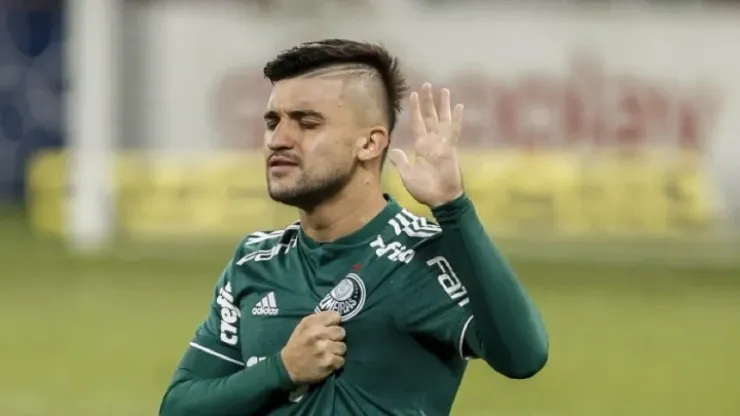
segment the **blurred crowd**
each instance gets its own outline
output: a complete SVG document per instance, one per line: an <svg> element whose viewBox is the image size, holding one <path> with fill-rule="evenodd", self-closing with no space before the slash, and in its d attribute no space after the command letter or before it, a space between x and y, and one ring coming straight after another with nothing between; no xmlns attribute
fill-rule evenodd
<svg viewBox="0 0 740 416"><path fill-rule="evenodd" d="M301 9L309 5L315 6L320 4L324 7L372 7L379 3L388 4L395 0L237 0L243 3L258 6L261 10L268 11L280 9ZM594 5L661 5L696 6L720 4L740 4L740 0L551 0L546 2L565 6ZM460 0L456 1L446 0L412 0L415 2L424 4L447 5L455 4L463 1L468 4L477 3L508 5L518 5L532 3L542 4L542 1L522 0ZM53 7L61 4L85 0L12 0L4 3L8 5L17 5L26 8L38 8ZM125 2L134 3L172 2L174 0L120 0ZM175 0L180 2L193 1L203 1L201 0ZM210 0L210 2L226 1L228 0Z"/></svg>
<svg viewBox="0 0 740 416"><path fill-rule="evenodd" d="M353 10L365 10L379 7L381 5L391 5L395 0L238 0L248 5L257 7L261 12L303 12L307 13L330 9ZM543 3L574 7L583 6L660 6L673 5L681 7L698 7L730 4L735 5L740 5L740 0L550 0ZM503 6L535 4L543 4L542 0L458 0L454 1L448 0L412 0L412 2L424 5L445 6L451 6L464 2L469 5L477 3L489 5L496 4ZM172 0L126 0L124 1L145 3L174 1ZM41 3L55 3L63 0L34 0ZM181 1L200 1L198 0L177 0ZM223 0L211 0L211 2L218 2Z"/></svg>
<svg viewBox="0 0 740 416"><path fill-rule="evenodd" d="M256 4L261 10L267 12L279 10L304 9L315 7L320 3L322 8L331 7L354 8L367 8L374 7L379 3L389 4L394 0L306 0L242 0L246 3ZM654 5L659 6L669 5L697 7L702 6L722 5L727 4L740 5L740 0L551 0L546 3L564 6L646 6ZM520 0L461 0L456 1L446 0L414 0L414 2L426 5L434 5L453 6L461 1L467 4L499 4L503 6L529 4L542 4L542 1Z"/></svg>

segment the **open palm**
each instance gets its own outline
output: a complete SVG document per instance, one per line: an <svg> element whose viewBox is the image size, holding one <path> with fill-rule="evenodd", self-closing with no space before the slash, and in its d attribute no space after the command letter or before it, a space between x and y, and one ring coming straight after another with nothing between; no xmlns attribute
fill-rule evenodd
<svg viewBox="0 0 740 416"><path fill-rule="evenodd" d="M439 111L435 108L432 87L428 82L422 86L420 93L413 92L410 96L410 108L411 126L414 137L414 160L410 161L405 152L399 149L392 149L389 153L389 159L398 170L403 184L411 196L420 203L433 208L451 201L462 195L463 191L461 171L457 149L461 133L463 113L463 107L460 103L452 109L449 90L441 89Z"/></svg>

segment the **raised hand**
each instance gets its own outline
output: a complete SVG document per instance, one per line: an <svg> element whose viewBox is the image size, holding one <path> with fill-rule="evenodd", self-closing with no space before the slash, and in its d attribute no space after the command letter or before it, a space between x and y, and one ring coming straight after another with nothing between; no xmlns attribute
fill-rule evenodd
<svg viewBox="0 0 740 416"><path fill-rule="evenodd" d="M457 147L461 134L463 107L460 103L451 109L450 91L444 88L440 92L440 109L435 108L432 87L428 82L422 86L420 93L413 92L410 96L410 112L412 132L414 136L414 161L410 160L402 149L392 149L388 156L391 162L398 170L403 184L411 196L420 203L433 208L451 201L462 195L463 191L462 178Z"/></svg>

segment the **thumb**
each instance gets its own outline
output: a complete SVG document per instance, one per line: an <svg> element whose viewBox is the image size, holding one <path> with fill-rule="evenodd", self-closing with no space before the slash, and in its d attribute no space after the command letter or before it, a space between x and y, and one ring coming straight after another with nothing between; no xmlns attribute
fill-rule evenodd
<svg viewBox="0 0 740 416"><path fill-rule="evenodd" d="M404 151L400 149L391 149L388 154L388 158L393 165L395 166L399 173L403 173L411 167L409 161L408 157Z"/></svg>

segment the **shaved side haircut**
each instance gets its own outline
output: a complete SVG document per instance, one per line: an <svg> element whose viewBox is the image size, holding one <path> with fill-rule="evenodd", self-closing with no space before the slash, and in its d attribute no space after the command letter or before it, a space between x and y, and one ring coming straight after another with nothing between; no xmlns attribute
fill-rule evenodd
<svg viewBox="0 0 740 416"><path fill-rule="evenodd" d="M266 64L263 71L266 78L273 84L282 80L300 77L344 77L353 82L351 94L355 93L366 99L355 106L358 119L362 118L371 123L381 123L392 133L402 108L402 100L408 89L406 80L400 70L398 60L380 45L343 39L328 39L319 41L304 43L283 52ZM368 100L376 102L374 107L367 105ZM383 151L383 160L388 149Z"/></svg>

